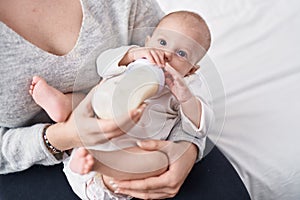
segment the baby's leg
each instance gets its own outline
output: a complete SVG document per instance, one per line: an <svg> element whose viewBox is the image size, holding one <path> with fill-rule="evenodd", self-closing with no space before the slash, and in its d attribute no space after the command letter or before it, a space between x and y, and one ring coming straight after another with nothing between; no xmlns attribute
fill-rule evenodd
<svg viewBox="0 0 300 200"><path fill-rule="evenodd" d="M94 157L95 158L95 162L93 170L98 172L106 176L111 177L115 179L122 180L128 180L139 179L156 176L161 174L168 169L169 162L166 154L162 152L158 151L145 151L138 147L131 147L124 150L112 151L106 151L108 152L101 151L89 150Z"/></svg>
<svg viewBox="0 0 300 200"><path fill-rule="evenodd" d="M82 175L85 174L89 173L92 169L94 164L94 159L92 155L84 148L78 148L74 153L71 158L70 161L70 169L74 172Z"/></svg>
<svg viewBox="0 0 300 200"><path fill-rule="evenodd" d="M66 95L49 85L47 83L43 78L36 76L34 76L30 87L29 92L32 96L35 102L45 110L50 117L50 118L56 122L62 122L66 120L69 115L72 111L72 95Z"/></svg>

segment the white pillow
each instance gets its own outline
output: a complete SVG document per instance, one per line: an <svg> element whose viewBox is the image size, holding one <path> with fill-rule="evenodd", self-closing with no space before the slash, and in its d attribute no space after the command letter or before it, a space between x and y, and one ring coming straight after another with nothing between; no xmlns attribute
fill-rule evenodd
<svg viewBox="0 0 300 200"><path fill-rule="evenodd" d="M215 65L223 83L226 96L225 107L226 112L224 126L220 136L216 130L212 131L209 136L216 144L230 161L241 177L252 199L259 200L273 199L284 200L300 200L300 79L300 31L300 1L296 0L207 0L183 0L179 1L171 0L158 0L164 10L168 12L175 10L190 10L198 12L206 19L213 35L213 43L208 55ZM222 125L224 112L221 108L225 103L215 98L217 112L217 124ZM202 72L204 76L209 70L205 68Z"/></svg>

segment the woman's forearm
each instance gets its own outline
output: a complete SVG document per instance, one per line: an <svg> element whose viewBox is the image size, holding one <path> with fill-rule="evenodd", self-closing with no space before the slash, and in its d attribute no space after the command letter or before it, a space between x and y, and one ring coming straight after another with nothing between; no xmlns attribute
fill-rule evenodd
<svg viewBox="0 0 300 200"><path fill-rule="evenodd" d="M76 127L68 126L68 124L63 122L64 123L57 123L52 125L48 127L46 131L46 135L48 139L52 146L59 150L63 151L71 149L77 147L82 146L79 135L77 133Z"/></svg>
<svg viewBox="0 0 300 200"><path fill-rule="evenodd" d="M33 126L29 127L9 129L0 126L0 158L1 162L0 169L0 174L3 174L20 171L24 170L35 164L48 165L53 165L62 161L56 159L47 149L43 141L42 133L43 133L44 128L48 125L44 124L37 124Z"/></svg>

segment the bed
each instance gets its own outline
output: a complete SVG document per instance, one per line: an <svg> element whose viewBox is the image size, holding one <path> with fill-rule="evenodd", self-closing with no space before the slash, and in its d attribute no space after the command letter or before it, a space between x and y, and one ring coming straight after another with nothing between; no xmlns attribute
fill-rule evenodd
<svg viewBox="0 0 300 200"><path fill-rule="evenodd" d="M299 124L300 108L300 59L297 54L300 50L300 1L294 0L266 0L262 1L254 0L184 0L180 1L157 0L166 12L177 10L191 10L201 14L206 20L213 35L213 42L206 59L201 63L202 67L201 74L207 78L212 95L214 108L216 115L216 123L209 133L209 137L224 154L238 173L247 189L251 199L260 200L272 199L289 200L300 199L300 144ZM211 79L217 79L215 83Z"/></svg>

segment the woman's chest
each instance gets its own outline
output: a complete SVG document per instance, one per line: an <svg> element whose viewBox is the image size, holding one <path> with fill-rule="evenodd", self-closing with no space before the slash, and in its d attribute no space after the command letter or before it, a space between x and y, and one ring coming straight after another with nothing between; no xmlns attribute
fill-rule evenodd
<svg viewBox="0 0 300 200"><path fill-rule="evenodd" d="M99 80L95 70L95 66L83 66L84 64L79 59L74 59L70 62L64 62L64 59L54 59L49 57L32 59L17 59L21 55L15 56L15 62L10 62L11 65L0 66L0 85L1 83L0 92L0 126L8 126L13 127L23 125L38 113L41 109L33 100L29 93L29 89L33 76L37 75L43 77L47 82L50 85L64 93L75 92L81 90L87 90L96 84Z"/></svg>
<svg viewBox="0 0 300 200"><path fill-rule="evenodd" d="M51 1L38 1L26 0L22 1L14 0L6 1L4 5L5 9L1 10L0 20L21 36L34 45L47 52L57 55L64 55L71 51L75 44L78 38L82 21L82 8L79 0L75 1L64 0L55 2Z"/></svg>

